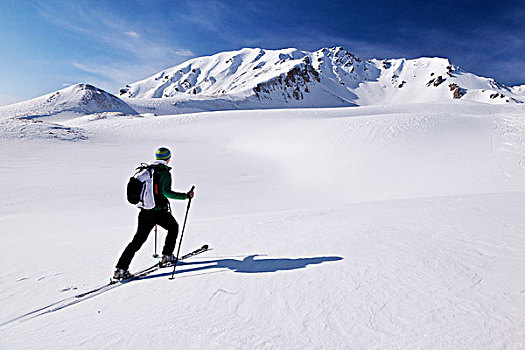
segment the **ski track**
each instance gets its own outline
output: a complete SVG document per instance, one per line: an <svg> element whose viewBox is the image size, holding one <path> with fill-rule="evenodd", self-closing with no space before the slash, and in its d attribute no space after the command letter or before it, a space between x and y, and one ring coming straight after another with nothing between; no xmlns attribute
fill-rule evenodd
<svg viewBox="0 0 525 350"><path fill-rule="evenodd" d="M55 312L87 300L121 286L133 281L128 281L128 282L109 284L105 284L98 287L92 288L74 296L63 299L48 305L26 313L10 320L0 323L0 328L9 326L13 324L27 321L40 316ZM69 287L61 290L62 292L76 290L76 287ZM147 279L149 274L139 278L136 280ZM139 272L139 275L151 269L149 268ZM35 280L38 282L43 278ZM213 249L206 249L206 252ZM155 273L157 269L152 272ZM59 273L54 275L60 275ZM184 255L181 260L184 258Z"/></svg>

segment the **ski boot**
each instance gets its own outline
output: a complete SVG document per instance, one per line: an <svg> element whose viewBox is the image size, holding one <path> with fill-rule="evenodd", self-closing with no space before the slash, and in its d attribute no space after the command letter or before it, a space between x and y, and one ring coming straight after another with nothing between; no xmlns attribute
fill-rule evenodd
<svg viewBox="0 0 525 350"><path fill-rule="evenodd" d="M114 273L112 280L113 282L119 281L133 277L133 276L129 271L117 268Z"/></svg>
<svg viewBox="0 0 525 350"><path fill-rule="evenodd" d="M177 259L174 255L163 255L159 263L159 265L161 268L173 265Z"/></svg>

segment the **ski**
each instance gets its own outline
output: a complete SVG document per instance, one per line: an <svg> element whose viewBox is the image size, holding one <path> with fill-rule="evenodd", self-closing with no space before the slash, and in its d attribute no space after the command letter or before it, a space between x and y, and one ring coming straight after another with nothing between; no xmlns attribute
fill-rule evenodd
<svg viewBox="0 0 525 350"><path fill-rule="evenodd" d="M109 283L102 286L80 294L76 295L75 298L81 298L87 295L95 293L103 289L115 284L122 284L130 282L144 277L160 269L173 266L175 262L170 263L162 266L158 263L135 273L131 277L124 279L120 280L116 280L110 279ZM203 245L203 246L179 258L179 261L181 261L206 251L210 248L208 245Z"/></svg>
<svg viewBox="0 0 525 350"><path fill-rule="evenodd" d="M118 281L111 281L104 285L85 292L58 301L43 307L37 309L2 323L0 323L0 328L15 323L19 323L46 314L51 313L80 302L130 282L144 277L162 268L173 266L174 262L161 267L158 263L150 267L144 269L138 272L130 278ZM208 245L203 245L203 246L179 258L178 261L181 261L210 250Z"/></svg>

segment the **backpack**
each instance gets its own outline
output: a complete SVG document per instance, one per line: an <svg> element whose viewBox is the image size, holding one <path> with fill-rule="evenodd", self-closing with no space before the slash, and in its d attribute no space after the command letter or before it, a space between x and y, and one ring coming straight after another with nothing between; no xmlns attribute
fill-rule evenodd
<svg viewBox="0 0 525 350"><path fill-rule="evenodd" d="M137 170L134 176L129 179L127 186L127 199L129 203L133 204L142 209L152 209L155 207L155 203L153 189L153 177L154 169L152 165L141 163L141 165L135 169Z"/></svg>

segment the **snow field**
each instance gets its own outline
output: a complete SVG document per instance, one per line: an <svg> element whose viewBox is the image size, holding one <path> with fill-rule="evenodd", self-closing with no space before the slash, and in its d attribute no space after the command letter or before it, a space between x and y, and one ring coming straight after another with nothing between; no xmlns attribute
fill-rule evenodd
<svg viewBox="0 0 525 350"><path fill-rule="evenodd" d="M82 129L88 139L77 142L43 139L37 133L16 141L3 135L0 145L4 159L0 174L4 201L0 209L2 244L0 284L1 323L48 304L106 282L120 253L131 238L136 226L136 210L125 203L124 185L140 161L150 161L157 146L169 146L173 152L173 188L182 191L197 185L182 248L183 253L207 243L214 249L181 265L175 281L167 280L171 271L160 272L59 311L0 328L0 347L11 348L199 348L228 349L263 348L287 349L432 348L522 348L525 337L525 251L523 211L525 198L523 107L473 104L430 104L406 106L333 109L219 112L177 116L69 120L66 125ZM131 264L131 271L152 264L153 233ZM186 202L172 202L175 215L182 224ZM24 263L26 254L39 263ZM159 228L159 243L165 232Z"/></svg>

